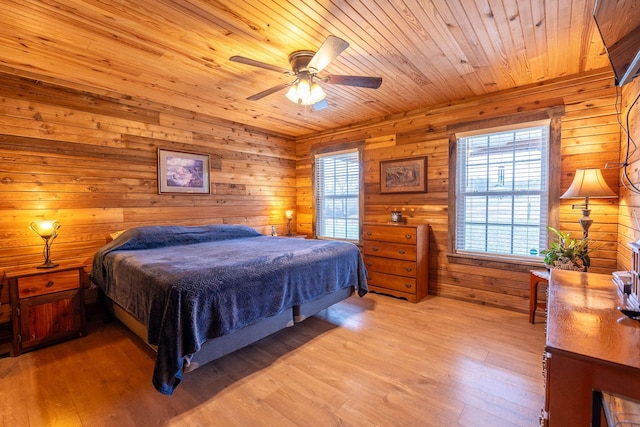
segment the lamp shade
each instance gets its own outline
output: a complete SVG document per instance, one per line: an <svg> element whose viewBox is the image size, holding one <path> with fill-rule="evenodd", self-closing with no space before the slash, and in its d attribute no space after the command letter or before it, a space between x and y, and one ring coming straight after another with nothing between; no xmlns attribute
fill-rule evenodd
<svg viewBox="0 0 640 427"><path fill-rule="evenodd" d="M285 95L289 100L297 104L306 105L312 105L323 100L326 96L326 94L318 84L312 81L312 78L308 77L300 77L290 88Z"/></svg>
<svg viewBox="0 0 640 427"><path fill-rule="evenodd" d="M47 239L57 235L57 231L60 227L60 224L56 220L49 221L45 220L36 221L32 222L29 228L41 237Z"/></svg>
<svg viewBox="0 0 640 427"><path fill-rule="evenodd" d="M585 197L592 198L614 198L618 197L610 188L605 181L599 168L586 168L582 169L577 169L573 181L568 189L560 198L581 198Z"/></svg>
<svg viewBox="0 0 640 427"><path fill-rule="evenodd" d="M292 219L293 217L293 212L294 214L293 210L286 210L285 213L285 217L288 219Z"/></svg>

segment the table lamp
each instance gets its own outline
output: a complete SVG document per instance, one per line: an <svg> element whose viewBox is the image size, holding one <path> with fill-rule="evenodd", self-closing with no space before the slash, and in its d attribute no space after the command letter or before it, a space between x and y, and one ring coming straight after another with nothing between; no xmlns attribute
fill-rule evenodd
<svg viewBox="0 0 640 427"><path fill-rule="evenodd" d="M288 222L287 225L287 236L292 236L291 227L291 223L293 216L293 210L286 210L285 213L285 217L286 217Z"/></svg>
<svg viewBox="0 0 640 427"><path fill-rule="evenodd" d="M581 209L583 216L579 219L583 232L583 238L588 238L588 231L593 222L590 217L589 198L614 198L618 197L609 187L603 177L600 168L586 168L582 169L577 169L573 181L568 189L561 197L561 199L570 198L585 198L584 204L572 204L572 209Z"/></svg>
<svg viewBox="0 0 640 427"><path fill-rule="evenodd" d="M35 221L28 227L43 239L44 243L43 255L44 257L44 263L36 268L52 268L58 266L58 263L53 263L50 259L50 249L51 245L57 236L57 231L60 227L60 224L56 220L48 221L45 220L41 221Z"/></svg>

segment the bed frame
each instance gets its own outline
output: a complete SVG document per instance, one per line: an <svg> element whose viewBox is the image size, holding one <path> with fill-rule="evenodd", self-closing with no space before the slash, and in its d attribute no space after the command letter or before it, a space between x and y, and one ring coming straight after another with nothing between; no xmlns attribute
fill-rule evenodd
<svg viewBox="0 0 640 427"><path fill-rule="evenodd" d="M203 344L201 350L185 360L183 371L190 372L205 364L213 361L242 348L256 342L281 330L295 325L323 310L351 296L354 292L354 287L346 287L338 291L284 311L279 314L243 328L226 335L209 340ZM121 306L102 295L106 309L155 351L156 347L147 342L147 330L145 326Z"/></svg>

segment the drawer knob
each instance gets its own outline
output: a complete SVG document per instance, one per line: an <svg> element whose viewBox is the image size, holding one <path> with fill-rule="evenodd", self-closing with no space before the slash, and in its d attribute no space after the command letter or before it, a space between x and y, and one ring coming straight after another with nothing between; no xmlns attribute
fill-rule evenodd
<svg viewBox="0 0 640 427"><path fill-rule="evenodd" d="M398 252L399 254L404 255L405 253L405 251L403 250L398 250Z"/></svg>
<svg viewBox="0 0 640 427"><path fill-rule="evenodd" d="M365 233L369 236L373 235L372 234L372 232L368 231Z"/></svg>
<svg viewBox="0 0 640 427"><path fill-rule="evenodd" d="M45 286L48 288L52 287L54 284L54 282L53 281L49 281Z"/></svg>
<svg viewBox="0 0 640 427"><path fill-rule="evenodd" d="M405 287L409 289L413 286L409 283L405 283Z"/></svg>
<svg viewBox="0 0 640 427"><path fill-rule="evenodd" d="M411 267L407 267L405 270L408 272L411 272L412 270L412 268Z"/></svg>
<svg viewBox="0 0 640 427"><path fill-rule="evenodd" d="M406 234L405 237L407 239L411 239L413 236L410 234Z"/></svg>
<svg viewBox="0 0 640 427"><path fill-rule="evenodd" d="M371 262L367 262L366 265L367 267L371 267L372 265L372 263Z"/></svg>
<svg viewBox="0 0 640 427"><path fill-rule="evenodd" d="M373 247L372 250L374 251L378 251L379 250L378 247Z"/></svg>

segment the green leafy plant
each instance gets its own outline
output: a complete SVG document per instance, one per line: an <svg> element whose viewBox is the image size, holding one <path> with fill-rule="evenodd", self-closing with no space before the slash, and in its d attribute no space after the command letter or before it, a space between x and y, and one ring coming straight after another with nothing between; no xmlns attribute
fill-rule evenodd
<svg viewBox="0 0 640 427"><path fill-rule="evenodd" d="M590 261L589 252L594 249L590 247L588 238L578 239L571 238L569 234L558 230L552 227L546 228L558 236L558 241L551 243L550 248L541 251L541 254L544 255L544 263L552 267L567 268L568 264L572 266L574 270L578 270L582 271L590 267Z"/></svg>

